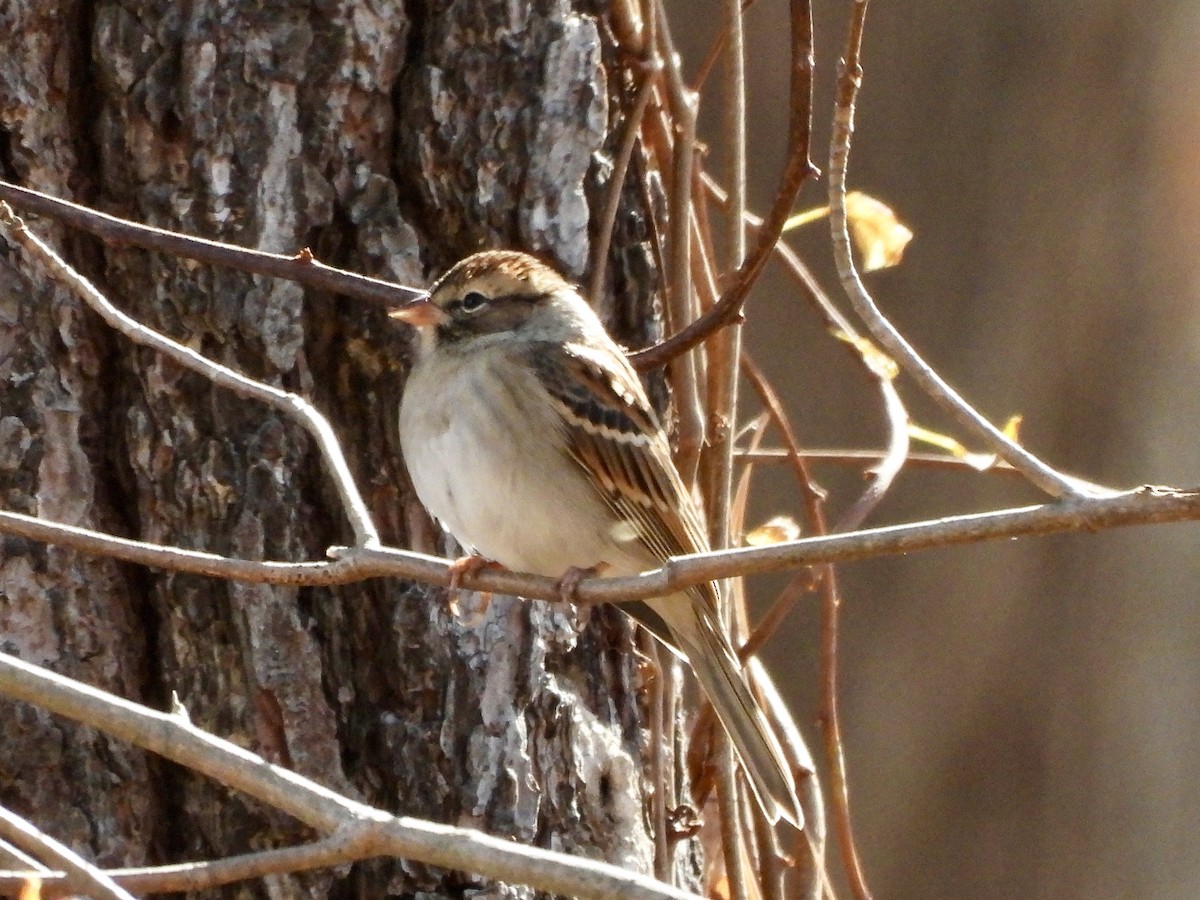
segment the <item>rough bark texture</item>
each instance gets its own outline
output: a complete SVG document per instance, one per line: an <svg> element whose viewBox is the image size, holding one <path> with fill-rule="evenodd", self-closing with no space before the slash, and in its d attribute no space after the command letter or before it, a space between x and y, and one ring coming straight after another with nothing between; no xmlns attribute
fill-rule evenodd
<svg viewBox="0 0 1200 900"><path fill-rule="evenodd" d="M276 3L10 2L0 7L0 175L154 225L282 253L310 245L322 260L407 283L423 283L463 253L485 246L524 246L580 276L626 88L599 9L546 0L529 3L367 1ZM499 598L454 616L439 592L383 580L339 591L258 587L150 572L5 538L0 549L0 644L7 651L160 709L175 692L196 723L377 806L649 870L652 850L646 821L640 678L623 618L605 610L584 621L566 609ZM3 507L149 540L253 558L312 559L349 535L308 441L296 426L122 340L6 245L0 248L0 478ZM332 417L387 542L449 552L416 505L400 461L394 422L409 344L378 310L273 281L101 244L34 222L130 314L244 372L309 396ZM299 840L303 829L211 783L24 705L0 701L0 799L102 865L205 859ZM226 889L226 896L464 895L523 896L529 892L395 860ZM634 172L612 250L606 316L632 341L645 340L655 276Z"/></svg>

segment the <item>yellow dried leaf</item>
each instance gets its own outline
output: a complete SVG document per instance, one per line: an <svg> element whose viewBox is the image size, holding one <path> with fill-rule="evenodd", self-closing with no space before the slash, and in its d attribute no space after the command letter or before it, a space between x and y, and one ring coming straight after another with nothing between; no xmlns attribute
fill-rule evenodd
<svg viewBox="0 0 1200 900"><path fill-rule="evenodd" d="M782 231L785 232L795 229L819 220L828 216L831 209L827 206L817 208L794 214L785 221Z"/></svg>
<svg viewBox="0 0 1200 900"><path fill-rule="evenodd" d="M1013 415L1005 424L1002 430L1005 436L1014 443L1019 444L1019 430L1023 420L1023 415Z"/></svg>
<svg viewBox="0 0 1200 900"><path fill-rule="evenodd" d="M747 546L766 546L794 540L800 536L800 527L791 517L784 515L778 515L753 529L745 535L744 541Z"/></svg>
<svg viewBox="0 0 1200 900"><path fill-rule="evenodd" d="M848 333L839 329L834 329L832 333L838 339L850 344L859 352L868 368L877 375L887 380L893 380L899 375L899 366L895 361L866 338Z"/></svg>
<svg viewBox="0 0 1200 900"><path fill-rule="evenodd" d="M995 465L997 458L995 454L971 452L958 441L950 436L929 430L910 423L908 431L910 438L942 449L979 471L984 471Z"/></svg>
<svg viewBox="0 0 1200 900"><path fill-rule="evenodd" d="M905 248L913 237L913 232L899 221L892 209L880 201L862 192L852 191L846 195L846 209L850 233L855 245L862 257L863 272L869 272L899 264Z"/></svg>

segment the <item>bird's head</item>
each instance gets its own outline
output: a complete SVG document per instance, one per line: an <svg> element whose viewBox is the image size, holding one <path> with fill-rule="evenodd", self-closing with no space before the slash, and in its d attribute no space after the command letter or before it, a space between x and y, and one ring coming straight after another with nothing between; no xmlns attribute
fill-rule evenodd
<svg viewBox="0 0 1200 900"><path fill-rule="evenodd" d="M602 326L576 288L550 267L530 255L513 251L485 251L469 256L455 265L433 284L428 293L389 313L390 317L420 328L425 347L464 351L492 345L501 337L525 341L573 341Z"/></svg>

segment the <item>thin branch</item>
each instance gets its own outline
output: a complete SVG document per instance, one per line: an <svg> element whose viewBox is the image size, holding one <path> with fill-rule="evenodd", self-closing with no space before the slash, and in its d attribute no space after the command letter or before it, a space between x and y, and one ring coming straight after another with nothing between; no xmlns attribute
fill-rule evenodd
<svg viewBox="0 0 1200 900"><path fill-rule="evenodd" d="M840 600L837 574L833 564L827 563L813 569L812 576L822 591L821 668L821 715L827 760L830 770L830 791L832 799L833 817L846 867L856 894L865 886L850 823L849 797L837 698L837 646ZM769 383L752 365L747 373L761 401L772 414L780 431L803 494L807 513L812 526L820 536L827 532L823 496L812 482L800 453L800 444L782 404ZM790 608L788 596L799 596L796 591L785 591L772 610L773 615L761 624L751 640L762 641ZM794 588L799 582L795 577L788 588Z"/></svg>
<svg viewBox="0 0 1200 900"><path fill-rule="evenodd" d="M580 582L575 595L579 603L619 603L671 595L703 582L836 562L847 562L980 542L1128 526L1200 520L1200 489L1145 486L1112 496L1097 498L1066 498L1039 505L954 516L839 534L809 537L762 547L747 547L671 558L661 567L635 576L586 578ZM389 547L364 548L334 547L328 551L335 561L327 564L247 561L139 542L0 510L0 533L16 534L47 543L167 571L181 571L246 582L303 586L356 583L372 577L404 578L438 586L451 584L451 560ZM556 579L506 571L484 570L460 578L464 589L560 602L561 592Z"/></svg>
<svg viewBox="0 0 1200 900"><path fill-rule="evenodd" d="M0 533L12 534L49 544L67 547L94 556L105 557L167 571L184 572L243 582L286 585L330 585L352 583L385 573L355 556L352 548L347 548L340 559L330 562L281 562L238 559L205 552L138 541L14 512L0 510ZM408 552L418 565L421 559L434 563L427 571L437 572L447 561Z"/></svg>
<svg viewBox="0 0 1200 900"><path fill-rule="evenodd" d="M692 80L692 90L699 92L702 88L721 53L729 37L728 28L722 28L715 36L697 70ZM758 0L743 0L741 9L744 15Z"/></svg>
<svg viewBox="0 0 1200 900"><path fill-rule="evenodd" d="M143 893L157 893L197 891L276 874L287 874L337 866L375 856L363 829L343 828L323 838L300 846L280 848L228 857L210 861L140 869L115 870L110 873L116 881L129 889Z"/></svg>
<svg viewBox="0 0 1200 900"><path fill-rule="evenodd" d="M834 532L851 531L859 527L874 510L882 499L907 461L910 445L908 414L893 382L883 374L873 373L883 402L889 437L888 450L883 459L868 471L870 482L865 490L846 512L839 518L833 528Z"/></svg>
<svg viewBox="0 0 1200 900"><path fill-rule="evenodd" d="M21 876L22 880L43 877L54 870L38 861L35 857L23 851L10 842L0 839L0 867L5 867L13 869L22 869ZM15 887L20 887L22 883L18 882ZM4 887L0 883L0 888Z"/></svg>
<svg viewBox="0 0 1200 900"><path fill-rule="evenodd" d="M348 828L327 837L302 845L231 856L215 860L149 867L125 868L106 870L105 874L124 889L141 893L170 893L203 890L274 874L287 874L340 865L379 855L363 845L360 833ZM8 888L17 886L32 873L0 870L0 895ZM63 877L61 872L39 875L49 883Z"/></svg>
<svg viewBox="0 0 1200 900"><path fill-rule="evenodd" d="M799 443L782 403L763 372L748 354L742 358L743 373L780 432L786 447L787 458L793 469L803 497L808 517L819 535L825 532L822 494L814 484L799 449ZM803 572L796 575L754 630L739 652L743 659L749 659L768 641L790 612L802 593L798 586L802 583L813 583L819 577L809 572Z"/></svg>
<svg viewBox="0 0 1200 900"><path fill-rule="evenodd" d="M837 697L839 619L840 595L830 567L824 577L825 598L822 607L821 655L822 662L821 709L826 749L826 759L830 769L830 790L833 801L833 820L847 878L856 900L870 900L871 895L853 832L849 801L849 787ZM861 47L867 0L854 0L846 57L841 63L839 101L835 111L834 147L843 136L839 131L842 102L847 100L853 110L853 87L847 88L847 72L860 73L858 58ZM831 159L831 193L836 193L841 207L840 227L847 229L844 203L845 189L844 156L840 161L844 167L838 172L836 159ZM839 247L835 246L835 254L838 258L839 272L843 271ZM849 130L844 135L846 150L849 146ZM834 227L834 244L838 244L838 228ZM835 190L833 184L840 175L839 188ZM852 119L847 119L847 125L852 129ZM845 250L849 250L847 231Z"/></svg>
<svg viewBox="0 0 1200 900"><path fill-rule="evenodd" d="M772 252L804 180L818 173L809 158L811 124L813 56L811 11L807 0L792 0L792 53L790 86L788 155L773 205L758 234L754 249L740 266L719 302L699 319L661 343L632 355L633 364L641 370L653 369L702 342L715 331L740 319L743 304Z"/></svg>
<svg viewBox="0 0 1200 900"><path fill-rule="evenodd" d="M696 896L612 865L521 845L472 830L394 816L350 799L200 729L182 717L158 712L38 667L7 654L0 654L0 693L31 703L163 756L281 810L325 833L340 833L366 853L407 858L450 869L468 871L502 881L529 885L540 891L592 898L638 897L650 900L697 900Z"/></svg>
<svg viewBox="0 0 1200 900"><path fill-rule="evenodd" d="M134 900L132 895L115 883L105 872L6 807L0 806L0 835L13 843L63 871L70 886L76 892L93 896L102 900ZM41 872L34 877L45 878Z"/></svg>
<svg viewBox="0 0 1200 900"><path fill-rule="evenodd" d="M763 616L758 621L754 630L738 650L739 658L746 662L758 654L790 614L803 595L819 586L819 577L808 567L793 575Z"/></svg>
<svg viewBox="0 0 1200 900"><path fill-rule="evenodd" d="M800 447L800 443L781 400L760 368L747 356L743 361L743 371L748 381L780 432L790 464L793 468L810 523L819 535L824 533L823 514L820 505L825 496L809 474Z"/></svg>
<svg viewBox="0 0 1200 900"><path fill-rule="evenodd" d="M597 303L604 289L608 253L629 165L639 134L642 119L651 96L661 60L655 56L640 66L641 80L636 91L634 101L623 125L623 133L614 162L607 189L604 207L598 221L598 231L592 243L592 255L587 295L593 304Z"/></svg>
<svg viewBox="0 0 1200 900"><path fill-rule="evenodd" d="M784 888L785 871L779 841L774 829L763 816L754 816L752 821L759 865L759 881L763 900L785 900Z"/></svg>
<svg viewBox="0 0 1200 900"><path fill-rule="evenodd" d="M702 398L700 385L709 383L711 370L705 349L702 345L668 363L668 373L683 368L682 374L690 380L685 393L677 399L678 419L677 464L687 484L697 482L699 465L707 443L708 417L705 406L707 391ZM687 305L687 318L678 321L693 321L714 303L718 292L713 264L712 239L704 203L696 201L694 191L688 232L691 248L691 278L692 292ZM698 166L693 169L694 176L701 172Z"/></svg>
<svg viewBox="0 0 1200 900"><path fill-rule="evenodd" d="M1010 439L963 399L916 351L880 311L863 284L853 261L845 202L847 169L853 129L856 97L862 78L860 59L862 28L868 0L855 0L846 55L841 67L830 149L830 170L829 191L834 254L842 284L854 308L874 337L917 383L971 435L1016 467L1033 483L1052 497L1086 494L1095 496L1108 490L1062 474Z"/></svg>
<svg viewBox="0 0 1200 900"><path fill-rule="evenodd" d="M653 792L651 803L654 847L654 874L658 880L670 883L673 870L672 848L668 839L667 811L670 806L668 795L671 787L669 772L674 771L668 760L668 746L666 708L667 674L661 662L664 653L660 653L658 640L641 628L638 633L639 651L646 658L642 665L648 667L652 673L648 694L650 757Z"/></svg>
<svg viewBox="0 0 1200 900"><path fill-rule="evenodd" d="M870 476L871 482L865 491L836 525L834 531L851 530L861 524L881 500L908 458L910 445L907 412L893 382L868 361L867 354L859 350L855 328L834 305L793 250L781 240L774 245L776 253L813 303L831 331L850 338L841 342L882 394L889 431L889 449L879 459ZM704 183L709 193L728 207L728 195L709 177ZM758 217L747 213L743 217L752 228L761 229L762 223ZM791 459L791 453L786 450L782 452L782 459ZM760 373L756 380L765 383Z"/></svg>
<svg viewBox="0 0 1200 900"><path fill-rule="evenodd" d="M733 546L733 453L737 415L739 359L741 352L741 326L737 323L715 334L709 346L709 453L711 478L707 495L713 548L720 549ZM727 0L723 3L727 32L725 96L727 101L724 132L728 141L730 197L733 213L729 218L729 272L739 269L746 257L746 228L742 214L746 208L746 112L745 49L740 0ZM748 835L753 833L753 826L743 829L743 822L762 814L757 810L741 809L736 755L731 741L722 729L717 735L717 791L727 884L730 900L746 900L749 896L748 874L743 861ZM722 584L721 617L736 646L739 639L732 581ZM690 214L681 231L690 236Z"/></svg>
<svg viewBox="0 0 1200 900"><path fill-rule="evenodd" d="M136 343L158 351L180 365L203 375L216 385L229 390L238 396L259 401L299 422L315 440L339 495L357 545L368 546L379 544L379 537L365 503L359 492L331 425L308 401L295 394L254 380L206 358L198 352L152 330L118 309L86 279L65 262L53 249L30 231L7 203L0 201L0 222L16 242L40 262L53 278L73 291L100 315L112 327Z"/></svg>
<svg viewBox="0 0 1200 900"><path fill-rule="evenodd" d="M670 290L677 313L677 327L682 324L691 295L690 250L689 234L691 209L692 174L695 152L696 124L699 98L685 87L680 70L680 59L673 42L662 0L655 0L656 4L660 52L664 61L663 74L670 100L673 134L669 216L670 274Z"/></svg>
<svg viewBox="0 0 1200 900"><path fill-rule="evenodd" d="M423 290L365 276L326 265L316 260L310 252L302 251L293 256L278 255L178 233L126 220L0 180L0 198L19 209L53 219L96 236L106 243L141 247L250 273L283 278L324 291L388 306L397 306L424 292Z"/></svg>
<svg viewBox="0 0 1200 900"><path fill-rule="evenodd" d="M996 472L1011 475L1021 474L1005 461L998 459L986 468L981 468L969 459L947 453L921 452L910 452L907 456L907 462L910 466L952 470L975 474ZM858 466L865 462L878 464L886 457L887 451L852 448L804 448L800 454L805 461ZM781 464L790 462L790 453L784 448L763 448L754 450L738 450L735 455L737 459L745 464Z"/></svg>
<svg viewBox="0 0 1200 900"><path fill-rule="evenodd" d="M653 8L652 22L658 23L657 39L664 64L662 73L670 103L671 117L671 159L667 241L669 265L665 311L666 327L671 330L682 328L696 318L697 310L692 272L691 225L694 213L693 192L696 151L696 136L699 96L687 88L682 73L680 56L675 47L662 0L649 0L647 5ZM687 485L693 484L706 432L699 384L702 365L697 351L681 355L673 360L668 372L675 397L678 414L678 468Z"/></svg>
<svg viewBox="0 0 1200 900"><path fill-rule="evenodd" d="M821 708L820 719L825 740L825 755L829 771L829 790L832 800L832 818L851 891L858 900L870 900L871 895L853 831L849 797L849 784L840 719L837 676L839 671L838 658L839 618L841 599L839 587L833 566L827 564L822 572L821 637Z"/></svg>
<svg viewBox="0 0 1200 900"><path fill-rule="evenodd" d="M800 882L800 897L817 899L827 879L825 862L826 820L824 801L812 754L789 709L767 669L758 658L747 661L747 669L762 702L764 711L775 730L793 774L806 827L795 835L797 853L791 870Z"/></svg>

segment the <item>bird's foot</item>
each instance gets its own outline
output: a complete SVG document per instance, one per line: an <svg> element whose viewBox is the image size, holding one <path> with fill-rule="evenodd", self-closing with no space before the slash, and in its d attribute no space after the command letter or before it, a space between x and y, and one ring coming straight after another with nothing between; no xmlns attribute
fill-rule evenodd
<svg viewBox="0 0 1200 900"><path fill-rule="evenodd" d="M600 574L609 567L607 563L602 562L590 567L571 567L556 581L556 590L561 601L567 603L577 603L576 596L579 584L586 578L592 577Z"/></svg>
<svg viewBox="0 0 1200 900"><path fill-rule="evenodd" d="M450 579L447 589L449 604L452 612L458 615L460 611L458 601L462 580L485 570L490 569L505 571L506 567L499 563L477 554L470 554L458 558L451 562L449 566ZM485 605L490 602L491 592L481 592Z"/></svg>

